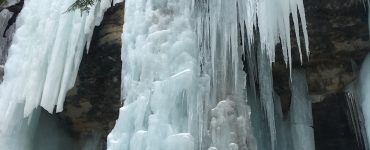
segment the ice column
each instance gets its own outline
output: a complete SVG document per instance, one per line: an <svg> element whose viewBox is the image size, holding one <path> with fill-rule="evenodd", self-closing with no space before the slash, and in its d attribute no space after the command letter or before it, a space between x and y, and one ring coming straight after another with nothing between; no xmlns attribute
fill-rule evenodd
<svg viewBox="0 0 370 150"><path fill-rule="evenodd" d="M313 127L312 112L312 103L308 96L308 92L307 83L304 71L300 70L293 70L292 77L292 99L290 111L291 131L292 136L293 150L315 150L314 137Z"/></svg>
<svg viewBox="0 0 370 150"><path fill-rule="evenodd" d="M204 112L198 112L203 106L203 98L208 92L203 90L208 86L203 82L208 80L207 77L200 77L200 69L198 61L198 52L195 34L192 29L190 17L191 1L185 0L174 1L160 0L126 0L125 7L125 19L122 54L123 66L122 78L124 105L120 110L119 118L114 128L108 137L108 150L143 150L147 149L156 150L171 150L175 149L184 150L189 150L196 149L197 142L199 141L199 118Z"/></svg>

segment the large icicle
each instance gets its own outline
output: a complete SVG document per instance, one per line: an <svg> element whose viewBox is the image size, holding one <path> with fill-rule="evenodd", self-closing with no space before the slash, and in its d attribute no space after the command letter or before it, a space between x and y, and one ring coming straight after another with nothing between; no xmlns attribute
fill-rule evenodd
<svg viewBox="0 0 370 150"><path fill-rule="evenodd" d="M104 12L111 4L105 1L96 5L90 14L83 13L81 17L81 12L65 12L70 5L75 1L73 0L65 1L33 0L29 0L25 2L24 7L17 20L17 28L12 45L9 51L9 58L5 66L5 72L4 81L0 88L0 101L5 111L10 103L23 103L25 100L25 116L31 113L33 109L40 105L52 113L56 104L58 113L63 109L63 104L66 93L74 84L80 62L86 41L91 37L93 27L101 21Z"/></svg>
<svg viewBox="0 0 370 150"><path fill-rule="evenodd" d="M62 1L56 0L26 0L23 8L16 22L16 31L13 38L12 44L9 50L9 56L5 66L5 71L4 80L0 86L0 141L1 149L6 149L27 150L33 148L30 144L38 119L38 112L32 113L34 109L40 105L50 112L53 112L55 105L57 105L56 111L61 111L66 93L74 84L78 69L86 42L90 39L94 26L99 24L103 16L104 11L110 6L110 1L102 1L94 6L89 14L83 13L82 15L79 11L73 12L66 12L67 8L76 0L66 0ZM1 15L7 11L3 10ZM3 47L3 43L0 43Z"/></svg>
<svg viewBox="0 0 370 150"><path fill-rule="evenodd" d="M315 150L314 137L313 127L312 108L312 103L308 95L308 90L305 72L300 70L294 70L292 76L292 101L290 110L289 115L290 115L293 150Z"/></svg>

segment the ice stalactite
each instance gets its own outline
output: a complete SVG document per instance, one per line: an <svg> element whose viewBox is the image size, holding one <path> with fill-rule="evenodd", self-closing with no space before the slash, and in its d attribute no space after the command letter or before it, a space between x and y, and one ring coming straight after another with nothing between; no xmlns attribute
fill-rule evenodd
<svg viewBox="0 0 370 150"><path fill-rule="evenodd" d="M266 1L254 0L249 1L239 0L222 1L194 0L190 1L184 0L173 1L161 0L126 0L124 32L122 36L123 41L122 58L124 64L122 70L122 98L124 105L120 110L120 114L115 127L108 137L108 149L112 150L167 149L189 145L186 149L205 150L203 149L216 150L236 149L245 150L266 150L275 149L277 144L272 83L271 63L275 58L275 47L277 43L282 43L283 51L287 65L291 65L290 26L290 15L292 15L296 37L300 37L299 33L300 27L304 33L305 47L308 54L308 40L303 2L299 0L286 0L282 1L270 0ZM300 17L302 27L298 26ZM248 103L254 103L250 105L256 108L250 108ZM313 148L308 144L308 149Z"/></svg>
<svg viewBox="0 0 370 150"><path fill-rule="evenodd" d="M312 103L308 95L308 90L305 72L301 71L295 70L292 75L292 101L290 110L289 114L290 116L292 140L293 146L293 150L315 150L314 137L313 127L312 108Z"/></svg>
<svg viewBox="0 0 370 150"><path fill-rule="evenodd" d="M345 93L346 95L347 113L347 117L350 123L350 126L355 134L356 134L356 141L359 147L363 147L366 150L370 149L369 148L367 137L363 110L361 107L362 100L360 96L358 84L357 80L347 86Z"/></svg>
<svg viewBox="0 0 370 150"><path fill-rule="evenodd" d="M0 88L1 96L1 101L8 101L1 104L6 108L9 103L21 103L25 102L25 116L31 113L33 109L40 105L52 113L56 104L58 113L63 109L63 103L66 92L73 86L86 41L90 40L92 32L94 26L99 24L102 18L103 13L110 5L110 3L98 3L93 11L89 14L77 12L66 12L67 8L73 3L73 0L60 2L40 1L29 0L25 2L25 5L17 21L17 29L11 46L9 52L9 58L5 66L5 72L4 81Z"/></svg>
<svg viewBox="0 0 370 150"><path fill-rule="evenodd" d="M281 150L315 150L314 138L312 112L312 103L309 97L308 92L305 74L304 70L293 70L292 75L292 101L290 109L288 115L284 116L281 109L280 100L276 95L274 99L275 103L275 119L277 139L277 145L276 149Z"/></svg>
<svg viewBox="0 0 370 150"><path fill-rule="evenodd" d="M90 40L94 26L99 24L105 11L112 4L108 1L102 1L94 5L90 13L72 12L65 12L68 8L75 0L60 1L40 0L26 0L23 8L16 22L16 29L11 46L9 49L9 55L5 65L5 72L4 79L0 87L0 139L1 145L5 145L16 146L7 149L27 150L32 148L28 143L32 138L35 125L29 125L30 122L37 122L38 112L32 113L37 107L41 106L52 114L56 105L56 112L62 111L64 99L68 90L73 87L78 70L80 61L86 45ZM19 142L19 139L24 139L24 142ZM5 9L2 13L7 11Z"/></svg>
<svg viewBox="0 0 370 150"><path fill-rule="evenodd" d="M247 1L231 0L233 1L223 1L196 1L195 8L197 31L201 54L203 71L211 77L211 89L209 105L214 106L217 101L221 100L230 95L239 95L237 97L252 105L252 122L261 122L254 125L262 128L263 132L257 133L258 145L264 149L273 149L276 145L276 131L275 127L271 64L275 59L275 48L276 44L281 43L286 64L291 66L291 61L290 16L292 16L296 37L300 37L300 29L302 30L305 41L306 55L309 56L308 45L308 39L303 1L295 0L297 1L261 1L257 0ZM297 40L302 59L301 45L300 40ZM243 56L248 66L243 66ZM245 75L248 79L249 85L245 85L246 82ZM303 26L299 27L299 18ZM247 102L245 95L249 96ZM245 74L243 67L247 69ZM255 118L253 114L259 116Z"/></svg>

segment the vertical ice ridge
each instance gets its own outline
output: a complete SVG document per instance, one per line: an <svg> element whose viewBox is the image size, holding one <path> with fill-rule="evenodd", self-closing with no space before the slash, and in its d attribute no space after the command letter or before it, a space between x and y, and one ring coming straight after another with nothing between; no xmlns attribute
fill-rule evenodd
<svg viewBox="0 0 370 150"><path fill-rule="evenodd" d="M5 65L5 72L4 81L1 87L1 92L5 93L0 96L1 101L9 101L4 103L4 105L8 103L21 103L25 102L24 115L27 116L39 105L52 113L56 104L58 112L62 111L64 99L67 91L71 88L74 83L70 83L76 78L79 63L81 60L81 53L84 49L84 44L90 40L94 26L99 24L103 16L104 11L110 6L110 3L105 1L98 3L93 7L94 13L86 14L82 14L78 11L74 12L65 12L70 5L74 2L74 0L64 1L54 1L52 2L44 0L29 0L25 2L24 7L17 20L18 26L14 37L14 41L9 51L9 57L8 61Z"/></svg>
<svg viewBox="0 0 370 150"><path fill-rule="evenodd" d="M313 128L312 107L312 103L309 97L308 92L308 88L305 73L305 71L301 70L293 70L292 75L292 99L291 106L289 114L291 124L292 144L294 150L315 150L314 135Z"/></svg>
<svg viewBox="0 0 370 150"><path fill-rule="evenodd" d="M368 54L363 63L361 69L359 77L358 82L359 83L357 87L360 90L358 90L360 102L364 117L364 122L367 135L367 142L370 143L370 114L370 96L369 92L370 86L370 80L368 80L370 75L370 55Z"/></svg>
<svg viewBox="0 0 370 150"><path fill-rule="evenodd" d="M358 146L367 149L369 148L368 139L366 132L366 128L364 122L365 122L364 117L363 111L361 108L361 101L362 101L360 93L358 89L358 81L355 81L346 87L345 94L346 94L347 114L348 120L350 120L350 125L355 133Z"/></svg>
<svg viewBox="0 0 370 150"><path fill-rule="evenodd" d="M108 137L108 150L141 150L145 149L162 150L170 150L174 149L187 150L196 149L200 140L201 132L199 132L202 125L199 120L204 120L202 108L203 99L207 93L207 83L209 80L206 76L202 77L200 75L199 58L195 33L192 29L190 8L193 5L191 1L143 0L126 0L125 21L123 40L122 56L123 64L122 78L125 104L120 110L120 115L115 127Z"/></svg>

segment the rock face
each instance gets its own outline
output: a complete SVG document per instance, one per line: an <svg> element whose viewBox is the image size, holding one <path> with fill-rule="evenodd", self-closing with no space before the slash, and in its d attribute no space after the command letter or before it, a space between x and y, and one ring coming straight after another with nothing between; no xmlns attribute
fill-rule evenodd
<svg viewBox="0 0 370 150"><path fill-rule="evenodd" d="M316 150L361 150L363 145L357 143L356 138L345 113L349 110L345 106L344 88L358 77L358 72L365 57L370 50L370 46L366 6L359 0L308 0L304 1L306 10L307 28L309 36L310 52L309 61L305 55L302 66L298 56L297 45L293 45L293 68L302 68L306 70L307 81L310 95L313 97L313 112ZM289 111L290 100L291 94L289 86L289 72L286 68L282 58L282 54L277 53L277 62L273 65L274 83L274 89L281 98L283 110L285 112ZM294 31L292 31L292 37L294 40ZM300 39L302 44L304 39Z"/></svg>
<svg viewBox="0 0 370 150"><path fill-rule="evenodd" d="M342 91L347 85L357 78L359 69L366 55L370 49L367 15L366 8L364 4L357 0L329 0L325 1L317 0L305 0L305 4L307 24L307 28L309 36L310 52L309 60L304 55L302 65L299 59L299 55L296 42L292 40L293 68L302 68L306 69L309 91L309 93L317 98L316 101L321 101L328 95ZM275 89L282 98L283 102L283 110L288 110L290 102L290 95L289 82L289 72L286 68L281 53L277 52L277 60L273 68ZM295 39L294 34L292 30L292 39ZM305 41L300 39L302 44Z"/></svg>
<svg viewBox="0 0 370 150"><path fill-rule="evenodd" d="M309 89L311 94L322 95L339 92L349 83L356 79L358 75L355 65L360 66L369 50L370 46L366 8L364 4L357 0L331 0L327 1L317 0L309 0L305 1L307 16L309 36L310 36L310 51L311 49L310 61L305 63L307 71Z"/></svg>
<svg viewBox="0 0 370 150"><path fill-rule="evenodd" d="M84 140L94 138L99 140L100 146L104 150L107 135L114 126L115 121L118 117L118 112L121 105L120 95L121 75L121 60L120 56L121 46L121 37L123 26L124 3L120 3L109 9L105 14L105 16L100 26L95 29L89 52L84 55L80 67L77 81L74 88L69 92L64 105L64 111L59 115L68 122L72 130L78 138Z"/></svg>

